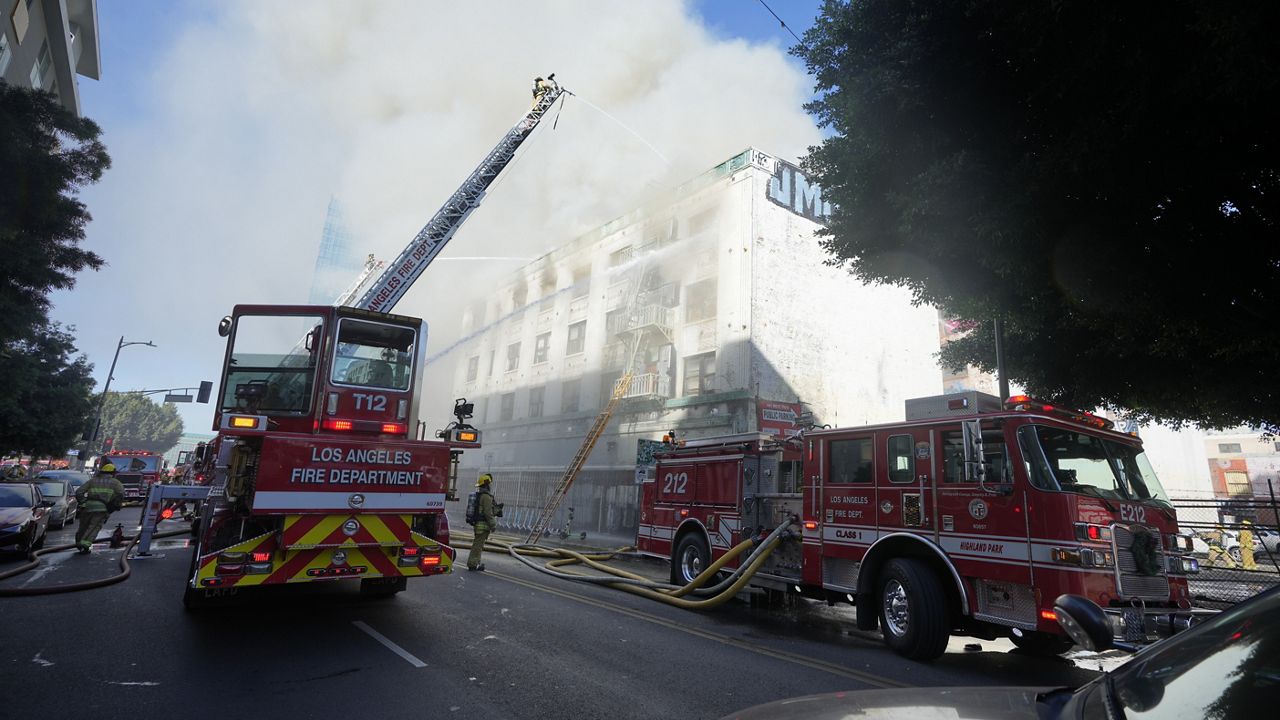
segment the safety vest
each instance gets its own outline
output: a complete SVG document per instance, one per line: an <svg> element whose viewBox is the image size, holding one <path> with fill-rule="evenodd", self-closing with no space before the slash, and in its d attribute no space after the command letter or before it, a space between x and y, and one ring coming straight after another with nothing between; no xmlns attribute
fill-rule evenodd
<svg viewBox="0 0 1280 720"><path fill-rule="evenodd" d="M123 500L124 488L121 482L114 477L95 476L83 485L77 493L77 497L82 497L82 509L86 512L104 512L114 509Z"/></svg>

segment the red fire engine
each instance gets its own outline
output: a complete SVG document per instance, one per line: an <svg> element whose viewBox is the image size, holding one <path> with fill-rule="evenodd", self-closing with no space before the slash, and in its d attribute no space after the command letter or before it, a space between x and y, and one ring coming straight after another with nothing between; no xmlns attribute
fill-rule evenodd
<svg viewBox="0 0 1280 720"><path fill-rule="evenodd" d="M529 109L385 271L355 300L376 265L372 263L335 306L236 306L218 329L228 340L214 423L217 434L196 460L194 477L207 485L158 487L149 498L138 553L146 555L156 523L170 514L165 501L200 500L195 530L198 537L184 599L188 607L215 593L251 586L360 578L362 591L385 596L404 590L407 578L450 572L455 552L450 548L444 502L456 498L457 462L463 448L480 447L480 432L467 424L472 406L460 399L453 410L457 421L436 434L440 441L415 439L425 363L426 323L389 312L452 237L564 90L553 83L543 86Z"/></svg>
<svg viewBox="0 0 1280 720"><path fill-rule="evenodd" d="M162 456L151 451L135 450L113 450L104 454L99 461L99 467L110 462L117 470L116 478L124 485L126 503L143 503L152 484L158 482L161 472Z"/></svg>
<svg viewBox="0 0 1280 720"><path fill-rule="evenodd" d="M643 483L638 548L671 559L673 583L686 583L737 543L793 520L793 538L776 549L752 582L759 587L854 605L859 629L881 628L887 644L903 656L927 661L942 654L952 633L990 639L1009 635L1018 646L1041 652L1061 653L1071 644L1054 619L1053 602L1062 593L1084 595L1112 613L1115 630L1132 641L1170 632L1192 622L1186 575L1199 571L1187 537L1179 534L1175 513L1136 436L1114 431L1109 420L1015 396L1002 405L996 397L974 392L908 400L905 423L810 431L791 437L749 434L687 441L658 454L654 476Z"/></svg>

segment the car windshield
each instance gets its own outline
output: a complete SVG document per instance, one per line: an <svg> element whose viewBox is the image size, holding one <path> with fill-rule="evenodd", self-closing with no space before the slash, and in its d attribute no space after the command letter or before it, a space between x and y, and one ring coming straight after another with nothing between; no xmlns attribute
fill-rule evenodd
<svg viewBox="0 0 1280 720"><path fill-rule="evenodd" d="M339 323L332 378L335 383L393 390L406 390L410 386L412 361L416 336L415 329L374 322L344 318Z"/></svg>
<svg viewBox="0 0 1280 720"><path fill-rule="evenodd" d="M66 483L54 481L52 482L40 482L39 487L42 494L45 498L57 498L63 496L66 491Z"/></svg>
<svg viewBox="0 0 1280 720"><path fill-rule="evenodd" d="M109 462L115 466L118 473L155 473L159 464L159 456L152 455L144 456L123 456L107 455L104 463Z"/></svg>
<svg viewBox="0 0 1280 720"><path fill-rule="evenodd" d="M309 409L319 350L322 341L324 320L317 316L267 316L245 315L236 320L232 350L223 384L221 407L224 411L258 413L303 413Z"/></svg>
<svg viewBox="0 0 1280 720"><path fill-rule="evenodd" d="M1269 595L1225 611L1204 625L1154 646L1111 674L1111 686L1115 700L1124 708L1124 717L1131 719L1142 718L1211 718L1262 717L1280 696L1280 591L1273 591Z"/></svg>
<svg viewBox="0 0 1280 720"><path fill-rule="evenodd" d="M1140 448L1079 431L1047 426L1029 425L1018 429L1019 441L1027 468L1034 484L1042 488L1087 494L1115 500L1149 500L1168 504L1169 498L1145 454Z"/></svg>
<svg viewBox="0 0 1280 720"><path fill-rule="evenodd" d="M31 486L27 485L12 485L10 486L0 486L0 507L9 507L30 508L35 504L33 498Z"/></svg>

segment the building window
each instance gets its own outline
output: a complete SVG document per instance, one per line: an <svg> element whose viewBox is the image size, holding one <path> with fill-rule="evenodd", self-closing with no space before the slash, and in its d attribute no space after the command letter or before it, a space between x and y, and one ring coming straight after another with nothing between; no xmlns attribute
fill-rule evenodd
<svg viewBox="0 0 1280 720"><path fill-rule="evenodd" d="M697 322L708 319L715 318L717 309L716 305L717 281L713 278L690 285L686 288L685 311L686 322Z"/></svg>
<svg viewBox="0 0 1280 720"><path fill-rule="evenodd" d="M605 319L606 329L606 335L609 340L613 340L614 336L626 330L627 310L620 308L608 312Z"/></svg>
<svg viewBox="0 0 1280 720"><path fill-rule="evenodd" d="M1218 451L1221 453L1242 453L1242 447L1240 443L1218 443Z"/></svg>
<svg viewBox="0 0 1280 720"><path fill-rule="evenodd" d="M671 217L653 223L645 230L645 245L664 247L678 240L678 227L675 218Z"/></svg>
<svg viewBox="0 0 1280 720"><path fill-rule="evenodd" d="M522 283L513 290L513 310L518 311L527 305L528 292L528 288L526 284Z"/></svg>
<svg viewBox="0 0 1280 720"><path fill-rule="evenodd" d="M42 42L37 59L31 70L30 77L30 81L33 88L43 90L47 89L47 81L51 64L51 58L47 40Z"/></svg>
<svg viewBox="0 0 1280 720"><path fill-rule="evenodd" d="M553 270L547 270L542 274L540 282L540 294L541 300L544 304L548 301L553 299L556 292L556 277Z"/></svg>
<svg viewBox="0 0 1280 720"><path fill-rule="evenodd" d="M871 437L846 440L834 440L830 442L831 468L829 482L833 484L857 484L870 483L872 478L873 444Z"/></svg>
<svg viewBox="0 0 1280 720"><path fill-rule="evenodd" d="M507 356L506 371L510 372L518 369L520 357L520 342L509 344L507 351Z"/></svg>
<svg viewBox="0 0 1280 720"><path fill-rule="evenodd" d="M479 360L480 359L478 355L470 358L468 362L466 380L468 383L476 381L478 377Z"/></svg>
<svg viewBox="0 0 1280 720"><path fill-rule="evenodd" d="M694 236L699 234L714 227L715 223L715 210L711 209L702 212L690 218L688 226L688 231L690 236Z"/></svg>
<svg viewBox="0 0 1280 720"><path fill-rule="evenodd" d="M539 418L543 416L544 408L545 387L538 387L530 388L529 393L529 409L528 416L531 418Z"/></svg>
<svg viewBox="0 0 1280 720"><path fill-rule="evenodd" d="M1238 471L1226 471L1223 476L1227 486L1228 495L1233 496L1252 496L1252 488L1250 480L1246 472Z"/></svg>
<svg viewBox="0 0 1280 720"><path fill-rule="evenodd" d="M890 483L908 483L912 481L912 470L914 443L911 435L896 435L889 438L887 442L888 458L888 472Z"/></svg>
<svg viewBox="0 0 1280 720"><path fill-rule="evenodd" d="M568 338L566 350L566 355L573 355L583 353L585 349L585 329L586 321L581 321L568 326Z"/></svg>
<svg viewBox="0 0 1280 720"><path fill-rule="evenodd" d="M496 356L496 351L491 349L489 357L489 365L488 363L489 370L488 374L491 378L493 375L495 370Z"/></svg>
<svg viewBox="0 0 1280 720"><path fill-rule="evenodd" d="M634 255L634 251L631 246L627 246L613 252L609 256L609 268L618 267L630 261Z"/></svg>
<svg viewBox="0 0 1280 720"><path fill-rule="evenodd" d="M573 290L572 294L574 299L584 297L589 295L591 270L589 266L585 266L574 269L573 274Z"/></svg>
<svg viewBox="0 0 1280 720"><path fill-rule="evenodd" d="M547 332L537 336L535 340L535 349L533 363L536 364L544 363L548 361L551 332Z"/></svg>
<svg viewBox="0 0 1280 720"><path fill-rule="evenodd" d="M1276 452L1280 452L1280 442L1275 442L1274 444L1274 448Z"/></svg>
<svg viewBox="0 0 1280 720"><path fill-rule="evenodd" d="M499 422L511 421L514 417L515 397L515 393L506 393L501 396L500 403L500 413Z"/></svg>
<svg viewBox="0 0 1280 720"><path fill-rule="evenodd" d="M685 358L684 381L684 396L693 396L709 394L714 391L715 369L715 352Z"/></svg>
<svg viewBox="0 0 1280 720"><path fill-rule="evenodd" d="M7 35L0 31L0 75L4 74L12 58L12 52L11 52Z"/></svg>
<svg viewBox="0 0 1280 720"><path fill-rule="evenodd" d="M562 387L561 412L563 414L578 412L580 407L581 382L580 378L563 382Z"/></svg>

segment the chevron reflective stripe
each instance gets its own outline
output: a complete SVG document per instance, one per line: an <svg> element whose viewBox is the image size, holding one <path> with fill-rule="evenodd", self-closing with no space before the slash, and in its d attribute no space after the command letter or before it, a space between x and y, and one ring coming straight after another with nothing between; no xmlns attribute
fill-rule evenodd
<svg viewBox="0 0 1280 720"><path fill-rule="evenodd" d="M445 493L357 492L353 493L330 491L259 491L254 494L253 509L255 513L270 512L297 512L310 510L329 511L349 511L353 506L368 511L410 512L432 510L444 510Z"/></svg>
<svg viewBox="0 0 1280 720"><path fill-rule="evenodd" d="M323 547L347 547L373 545L389 546L402 546L410 542L412 517L407 515L383 515L361 514L357 515L290 515L285 518L281 544L288 549L307 549ZM354 529L349 525L354 520Z"/></svg>
<svg viewBox="0 0 1280 720"><path fill-rule="evenodd" d="M426 575L419 565L398 566L399 547L344 547L272 550L271 555L271 571L265 573L222 575L217 574L217 558L227 552L264 552L275 548L276 538L274 534L265 534L220 551L201 556L195 587L207 587L206 579L219 578L218 588L242 587L351 579L390 577L420 577ZM426 555L439 554L440 563L431 568L431 575L451 572L456 553L453 549L415 532L411 532L408 543L422 548ZM340 551L344 557L342 562L335 562L335 553Z"/></svg>

